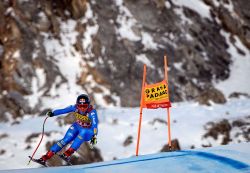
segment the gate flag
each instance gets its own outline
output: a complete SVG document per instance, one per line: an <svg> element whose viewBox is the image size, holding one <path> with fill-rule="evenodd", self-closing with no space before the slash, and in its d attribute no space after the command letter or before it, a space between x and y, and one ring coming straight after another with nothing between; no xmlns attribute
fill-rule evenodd
<svg viewBox="0 0 250 173"><path fill-rule="evenodd" d="M142 106L145 108L152 109L162 108L166 108L171 107L171 105L169 101L168 88L168 86L166 80L164 80L161 82L149 85L145 84L144 89L144 94L142 102Z"/></svg>

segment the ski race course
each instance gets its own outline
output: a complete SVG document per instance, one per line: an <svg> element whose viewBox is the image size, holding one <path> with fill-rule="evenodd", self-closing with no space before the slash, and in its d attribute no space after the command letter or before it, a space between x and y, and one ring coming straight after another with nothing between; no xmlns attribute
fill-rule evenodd
<svg viewBox="0 0 250 173"><path fill-rule="evenodd" d="M201 149L186 150L146 155L124 159L106 162L102 162L90 164L83 165L41 168L2 170L1 169L0 173L56 173L69 173L67 172L76 173L109 173L113 172L126 173L138 173L142 172L145 173L154 172L161 173L165 172L172 173L197 173L195 172L204 173L216 172L223 173L239 173L237 172L250 173L250 143L242 143L240 144L232 144L227 146L223 146L211 148Z"/></svg>

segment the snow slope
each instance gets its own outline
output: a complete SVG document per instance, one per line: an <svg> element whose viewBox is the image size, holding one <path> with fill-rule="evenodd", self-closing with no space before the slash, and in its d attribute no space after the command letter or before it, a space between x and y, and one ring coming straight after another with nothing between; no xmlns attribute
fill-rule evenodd
<svg viewBox="0 0 250 173"><path fill-rule="evenodd" d="M175 103L171 109L171 117L172 139L178 139L182 149L190 149L192 145L196 148L201 148L203 144L212 144L212 146L217 146L221 145L221 137L216 140L212 139L204 139L201 137L205 134L204 126L207 122L220 120L223 118L227 118L231 120L243 118L249 116L250 108L250 99L243 98L231 100L224 105L202 106L196 103ZM139 115L139 108L109 108L98 110L99 118L99 130L97 148L99 148L103 157L104 161L110 161L115 158L122 159L135 155L136 144ZM5 169L39 167L35 163L27 166L28 158L27 156L32 154L42 135L32 138L31 143L25 141L27 137L33 133L40 133L42 129L42 124L45 117L27 116L19 120L19 125L12 122L5 124L0 122L0 136L5 133L8 137L1 139L0 151L5 150L6 152L0 156L0 170ZM168 142L166 121L167 115L164 109L156 110L144 110L143 113L140 148L139 154L143 155L156 153L160 151L164 145ZM48 141L52 141L61 139L69 126L62 126L61 128L55 118L49 118L46 123L45 128L45 132L52 132L50 136L45 136L41 145L35 156L38 157L45 153L45 145ZM232 136L238 133L240 129L235 129L231 132L232 138L231 143L247 142L240 134L236 139ZM123 144L128 136L132 136L132 143L125 147ZM163 120L163 123L159 121L153 121L157 119ZM31 149L26 147L31 144Z"/></svg>
<svg viewBox="0 0 250 173"><path fill-rule="evenodd" d="M133 173L137 173L141 172L145 173L150 172L155 172L159 173L164 172L173 173L197 173L195 172L204 173L210 173L214 172L227 173L245 173L250 172L250 143L239 144L207 149L197 150L184 150L180 151L148 155L113 161L109 162L105 162L83 165L63 167L46 168L14 170L4 170L0 171L0 173L41 173L39 172L48 173L56 173L58 172L63 173L70 172L79 173L85 172L83 173L112 172L126 173L128 172Z"/></svg>

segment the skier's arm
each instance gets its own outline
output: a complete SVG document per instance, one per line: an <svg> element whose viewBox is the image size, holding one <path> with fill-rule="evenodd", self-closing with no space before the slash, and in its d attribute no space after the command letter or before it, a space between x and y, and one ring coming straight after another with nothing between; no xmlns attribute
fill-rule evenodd
<svg viewBox="0 0 250 173"><path fill-rule="evenodd" d="M71 105L67 107L62 109L56 109L52 111L53 115L54 116L55 116L67 113L72 112L74 112L76 108L75 107L74 105Z"/></svg>
<svg viewBox="0 0 250 173"><path fill-rule="evenodd" d="M94 109L89 113L90 115L91 123L92 121L91 127L94 131L94 135L97 135L98 133L98 118L97 113L95 109Z"/></svg>

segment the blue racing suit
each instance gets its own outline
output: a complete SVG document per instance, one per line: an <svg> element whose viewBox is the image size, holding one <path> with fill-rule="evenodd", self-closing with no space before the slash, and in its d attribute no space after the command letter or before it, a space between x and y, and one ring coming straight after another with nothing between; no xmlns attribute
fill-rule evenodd
<svg viewBox="0 0 250 173"><path fill-rule="evenodd" d="M92 108L92 104L90 106L86 112L82 112L77 109L76 105L71 105L63 109L57 109L53 111L54 115L55 116L71 112L74 112L74 114L77 120L70 126L65 135L63 139L60 140L51 147L50 150L55 153L59 152L62 148L68 144L73 141L70 148L72 148L76 151L81 145L83 142L91 140L94 135L97 135L98 131L98 118L96 110Z"/></svg>

